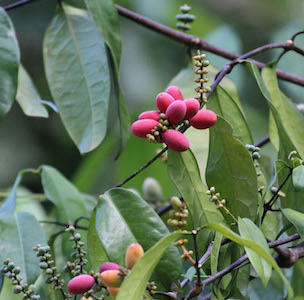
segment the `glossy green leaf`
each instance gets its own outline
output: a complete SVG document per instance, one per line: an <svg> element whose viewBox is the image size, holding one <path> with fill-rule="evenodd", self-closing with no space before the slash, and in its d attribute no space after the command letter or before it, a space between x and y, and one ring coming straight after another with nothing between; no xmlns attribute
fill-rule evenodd
<svg viewBox="0 0 304 300"><path fill-rule="evenodd" d="M296 191L299 191L304 189L304 167L303 165L299 165L299 166L294 169L293 168L292 178L294 187Z"/></svg>
<svg viewBox="0 0 304 300"><path fill-rule="evenodd" d="M142 299L147 283L154 269L157 271L158 267L157 265L159 261L164 254L167 248L176 240L181 236L181 232L176 232L162 238L162 239L151 248L145 254L136 264L129 275L125 279L116 298L118 300L128 300L126 299L138 300Z"/></svg>
<svg viewBox="0 0 304 300"><path fill-rule="evenodd" d="M235 217L246 217L252 220L256 218L258 199L258 192L256 171L250 154L243 144L237 140L233 138L232 131L232 127L222 118L218 116L218 121L210 130L210 144L208 161L206 175L206 179L209 187L214 186L221 195L227 201L226 206ZM227 216L227 221L233 222L230 216Z"/></svg>
<svg viewBox="0 0 304 300"><path fill-rule="evenodd" d="M85 200L84 195L79 192L76 187L71 184L61 173L54 168L49 166L42 166L41 179L42 184L45 194L50 201L56 206L56 210L58 221L64 222L73 221L80 216L85 216L89 213L84 202Z"/></svg>
<svg viewBox="0 0 304 300"><path fill-rule="evenodd" d="M282 209L282 211L284 215L295 227L302 238L304 238L304 214L295 210L288 208L284 208L286 209Z"/></svg>
<svg viewBox="0 0 304 300"><path fill-rule="evenodd" d="M94 245L94 249L96 256L89 254L93 265L97 266L96 259L100 264L103 257L122 265L124 265L124 258L127 247L132 243L137 242L141 244L146 251L159 241L160 239L169 234L168 229L154 210L148 205L146 201L132 192L124 189L112 189L102 195L96 210L95 222L96 230L100 240L100 245ZM177 249L171 246L166 252L159 264L153 276L154 281L158 282L161 287L168 288L172 282L180 276L181 268L181 262ZM97 246L100 246L101 257L98 256ZM90 249L92 243L89 243L89 252L92 253Z"/></svg>
<svg viewBox="0 0 304 300"><path fill-rule="evenodd" d="M37 244L46 245L45 235L39 223L34 216L27 212L20 212L15 215L11 214L2 215L0 218L0 237L1 241L0 248L0 261L3 261L9 257L15 264L15 266L19 266L21 269L20 275L24 281L30 284L34 283L41 271L39 267L39 260L32 248L36 246Z"/></svg>
<svg viewBox="0 0 304 300"><path fill-rule="evenodd" d="M107 120L111 81L106 47L104 40L90 16L85 10L74 8L66 4L62 3L62 7L57 8L56 14L47 31L44 42L44 58L46 73L51 91L63 122L69 134L79 149L81 153L89 152L98 146L105 137L107 129Z"/></svg>
<svg viewBox="0 0 304 300"><path fill-rule="evenodd" d="M217 232L215 236L214 243L212 249L210 258L211 270L211 274L212 276L216 274L218 272L217 268L218 266L218 262L220 250L222 240L223 236L222 234Z"/></svg>
<svg viewBox="0 0 304 300"><path fill-rule="evenodd" d="M263 234L259 228L250 220L246 218L240 219L239 217L238 222L238 226L240 233L241 237L254 242L259 245L270 255L270 250L266 240ZM272 270L272 266L263 258L253 250L249 249L250 248L245 247L246 252L251 263L254 268L261 279L265 287L266 287L271 276Z"/></svg>
<svg viewBox="0 0 304 300"><path fill-rule="evenodd" d="M48 118L48 112L44 106L42 105L40 96L33 83L29 75L21 64L19 68L18 81L18 87L17 92L16 99L23 111L27 116L36 117L41 117Z"/></svg>
<svg viewBox="0 0 304 300"><path fill-rule="evenodd" d="M9 111L15 99L17 90L18 72L20 57L19 48L14 29L13 25L9 17L5 11L1 6L0 9L0 39L1 43L0 54L0 117L1 118Z"/></svg>
<svg viewBox="0 0 304 300"><path fill-rule="evenodd" d="M213 111L218 115L222 117L232 126L233 132L233 137L240 141L244 144L253 144L253 140L245 117L238 104L234 99L234 98L229 95L225 89L220 86L218 86L209 99L207 104L207 108Z"/></svg>
<svg viewBox="0 0 304 300"><path fill-rule="evenodd" d="M265 259L277 272L280 276L285 284L287 288L288 292L287 298L289 299L293 299L293 291L290 285L290 284L284 275L282 271L273 258L265 249L253 241L251 240L245 239L240 236L228 228L220 224L215 223L211 223L207 225L211 229L217 231L221 233L227 238L245 247L249 248Z"/></svg>
<svg viewBox="0 0 304 300"><path fill-rule="evenodd" d="M176 186L187 205L189 211L195 228L206 225L208 223L214 221L221 223L223 223L224 219L214 203L211 203L206 193L207 188L203 185L197 163L191 149L181 153L169 150L168 157L168 166L169 176Z"/></svg>

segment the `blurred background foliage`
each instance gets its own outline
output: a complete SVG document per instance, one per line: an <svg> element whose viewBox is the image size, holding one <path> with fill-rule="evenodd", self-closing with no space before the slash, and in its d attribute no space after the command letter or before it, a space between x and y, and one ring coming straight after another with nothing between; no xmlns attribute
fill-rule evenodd
<svg viewBox="0 0 304 300"><path fill-rule="evenodd" d="M52 165L73 181L81 192L99 194L118 183L141 166L154 155L159 146L152 145L143 140L132 137L119 159L115 162L116 142L114 134L94 151L82 157L66 132L58 115L52 114L49 119L31 118L25 116L16 102L7 116L1 121L0 128L1 143L0 152L1 171L0 176L0 187L4 189L12 185L18 171L23 168L36 167L43 164ZM185 2L194 9L190 12L197 16L190 33L203 38L216 45L235 52L243 53L267 43L284 41L303 26L304 1L286 0L194 0ZM133 122L141 111L155 108L155 98L158 93L163 91L174 76L187 65L188 48L121 17L121 28L123 44L122 61L120 77ZM52 101L47 85L43 67L42 50L43 35L54 14L56 1L46 0L39 0L32 4L24 6L9 12L15 27L21 50L22 62L32 77L41 95L42 99ZM241 66L237 66L231 76L237 87L255 142L268 133L268 110L252 76ZM161 23L174 28L176 23L175 17L179 12L178 8L186 1L174 0L118 0L117 3ZM160 160L125 186L140 190L144 178L149 176L160 180L165 197L170 196L175 192L168 176L166 166ZM304 62L296 53L286 54L279 65L281 69L304 76ZM285 82L281 87L297 103L304 102L300 88ZM41 192L41 187L38 176L25 176L23 184L34 192ZM226 60L206 53L212 64L218 68L222 67ZM279 52L273 51L256 58L269 63ZM273 158L274 148L270 145L262 149L262 154ZM304 38L300 37L296 40L299 46L304 46ZM12 1L1 0L0 5L4 6ZM81 6L81 0L68 1Z"/></svg>

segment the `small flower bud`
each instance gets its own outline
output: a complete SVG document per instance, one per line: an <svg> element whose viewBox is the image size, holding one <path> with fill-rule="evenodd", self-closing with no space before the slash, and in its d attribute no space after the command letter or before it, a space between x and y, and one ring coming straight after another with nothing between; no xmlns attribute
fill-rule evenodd
<svg viewBox="0 0 304 300"><path fill-rule="evenodd" d="M182 201L177 197L172 197L170 200L172 207L178 210L180 209L182 205Z"/></svg>

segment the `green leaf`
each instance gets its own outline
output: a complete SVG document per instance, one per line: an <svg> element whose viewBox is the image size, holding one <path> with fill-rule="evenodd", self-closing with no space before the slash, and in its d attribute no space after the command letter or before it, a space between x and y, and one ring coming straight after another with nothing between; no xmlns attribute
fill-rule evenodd
<svg viewBox="0 0 304 300"><path fill-rule="evenodd" d="M213 111L218 115L222 117L232 126L233 132L233 137L240 141L244 144L253 144L253 140L245 117L236 100L228 94L226 90L220 86L218 86L209 99L207 104L207 108Z"/></svg>
<svg viewBox="0 0 304 300"><path fill-rule="evenodd" d="M224 226L221 224L213 223L209 223L207 228L217 231L221 233L227 238L243 246L251 249L266 260L278 273L282 279L286 286L288 291L288 299L293 299L293 291L290 285L290 284L284 275L282 271L273 258L264 248L254 242L255 241L245 239L240 236L228 228Z"/></svg>
<svg viewBox="0 0 304 300"><path fill-rule="evenodd" d="M105 137L107 129L107 119L110 94L110 87L111 83L107 51L104 40L90 16L85 10L78 9L62 3L62 7L57 8L56 14L47 31L44 41L44 58L46 73L51 91L63 122L69 134L79 149L81 153L89 152L98 146Z"/></svg>
<svg viewBox="0 0 304 300"><path fill-rule="evenodd" d="M212 248L210 260L211 262L211 274L212 276L216 274L219 271L217 271L219 255L221 246L221 244L223 236L222 234L217 232L215 236L214 243Z"/></svg>
<svg viewBox="0 0 304 300"><path fill-rule="evenodd" d="M243 144L237 140L233 138L231 125L222 118L218 116L218 121L210 130L210 141L209 154L206 175L206 179L209 187L214 186L221 195L227 201L226 206L235 217L246 217L254 220L257 212L258 196L258 192L256 171L250 154ZM227 214L227 221L234 221Z"/></svg>
<svg viewBox="0 0 304 300"><path fill-rule="evenodd" d="M0 79L0 119L9 111L15 99L17 90L18 72L20 57L19 48L12 22L7 14L4 9L0 6L0 38L1 42L0 55Z"/></svg>
<svg viewBox="0 0 304 300"><path fill-rule="evenodd" d="M18 87L17 92L16 99L23 111L27 116L36 117L41 117L48 118L48 113L45 107L42 105L40 96L33 83L29 75L21 64L19 68L18 81Z"/></svg>
<svg viewBox="0 0 304 300"><path fill-rule="evenodd" d="M95 221L96 230L100 240L100 250L101 256L119 264L124 266L124 258L127 247L132 243L137 242L141 244L145 251L149 249L161 239L169 233L169 231L155 211L148 205L146 201L132 192L124 189L111 189L101 196L100 201L97 207ZM167 251L161 260L157 268L153 277L163 288L168 288L172 282L180 276L181 268L181 263L179 253L172 245ZM90 256L94 266L98 264L93 260L98 259L98 263L101 263L100 258ZM94 245L95 253L97 253L96 245Z"/></svg>
<svg viewBox="0 0 304 300"><path fill-rule="evenodd" d="M297 211L289 208L284 208L286 209L281 209L284 215L294 226L297 230L301 237L304 238L304 214Z"/></svg>
<svg viewBox="0 0 304 300"><path fill-rule="evenodd" d="M39 260L32 248L38 244L47 245L44 233L39 223L34 216L27 212L21 212L15 215L11 214L2 215L0 218L0 237L1 241L0 252L0 261L3 261L8 258L22 269L20 275L24 281L30 284L34 283L41 271L39 267Z"/></svg>
<svg viewBox="0 0 304 300"><path fill-rule="evenodd" d="M240 233L241 237L252 241L259 245L270 255L270 250L266 240L263 234L259 228L250 220L246 218L240 219L239 217L238 222L238 226ZM246 252L251 263L254 268L261 279L265 287L266 287L271 276L272 271L272 267L267 261L254 251L246 247L245 248Z"/></svg>
<svg viewBox="0 0 304 300"><path fill-rule="evenodd" d="M78 191L76 187L71 184L62 174L52 167L48 166L42 166L41 179L42 184L45 194L50 201L56 206L56 210L58 221L64 222L73 221L80 216L86 216L88 213L85 203L85 196Z"/></svg>
<svg viewBox="0 0 304 300"><path fill-rule="evenodd" d="M304 189L304 167L303 165L299 165L299 166L293 169L292 178L294 187L296 191L300 191L300 190Z"/></svg>
<svg viewBox="0 0 304 300"><path fill-rule="evenodd" d="M144 256L137 262L132 270L124 280L116 299L119 300L128 300L126 299L138 300L142 299L147 283L154 269L158 269L157 265L166 250L171 244L173 242L181 236L181 232L176 232L162 238L162 239L146 252Z"/></svg>
<svg viewBox="0 0 304 300"><path fill-rule="evenodd" d="M206 194L207 188L203 185L197 163L194 156L190 150L180 153L169 150L168 155L168 168L169 176L176 186L187 205L189 211L195 228L205 225L212 221L223 223L224 219L218 210L215 204L210 202L208 197Z"/></svg>

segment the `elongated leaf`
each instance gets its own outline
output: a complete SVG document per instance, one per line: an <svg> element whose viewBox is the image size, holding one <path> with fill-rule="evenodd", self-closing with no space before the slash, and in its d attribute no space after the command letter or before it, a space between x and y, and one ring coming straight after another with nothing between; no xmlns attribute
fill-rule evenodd
<svg viewBox="0 0 304 300"><path fill-rule="evenodd" d="M190 212L194 227L203 226L212 221L223 223L224 221L223 217L217 209L215 204L210 202L208 197L206 194L206 188L203 184L200 175L196 160L190 149L185 152L180 153L169 150L168 157L168 167L169 175L184 199Z"/></svg>
<svg viewBox="0 0 304 300"><path fill-rule="evenodd" d="M294 169L293 168L292 178L294 187L296 191L299 191L304 189L304 167L303 165L299 165L299 166Z"/></svg>
<svg viewBox="0 0 304 300"><path fill-rule="evenodd" d="M237 102L227 93L225 89L220 86L218 86L211 96L208 101L207 108L213 111L218 115L222 116L232 127L233 131L233 136L244 144L253 144L253 140L246 119Z"/></svg>
<svg viewBox="0 0 304 300"><path fill-rule="evenodd" d="M288 299L293 299L293 291L290 285L290 284L284 275L282 271L273 258L264 248L254 242L255 241L245 239L240 236L228 228L220 224L215 223L211 223L207 225L211 229L217 231L221 233L227 238L228 238L237 243L243 246L251 249L266 260L278 273L284 282L288 290Z"/></svg>
<svg viewBox="0 0 304 300"><path fill-rule="evenodd" d="M156 266L166 250L171 244L173 242L181 236L181 232L176 232L164 237L147 252L145 254L136 264L129 275L124 280L116 299L119 300L126 300L128 299L137 300L141 300L146 287L146 285L154 269L157 268Z"/></svg>
<svg viewBox="0 0 304 300"><path fill-rule="evenodd" d="M62 6L57 8L56 14L47 31L44 42L44 59L47 77L53 97L58 108L64 124L69 134L79 149L81 153L89 152L98 146L105 136L107 129L108 104L110 95L110 74L106 47L103 38L89 15L86 11L72 7L63 3Z"/></svg>
<svg viewBox="0 0 304 300"><path fill-rule="evenodd" d="M289 208L284 208L286 209L282 209L282 211L284 215L295 227L302 238L304 238L304 214L302 213Z"/></svg>
<svg viewBox="0 0 304 300"><path fill-rule="evenodd" d="M26 115L34 117L41 117L48 118L48 113L45 107L42 105L40 96L33 83L29 75L21 64L19 68L18 81L18 86L16 98L17 101Z"/></svg>
<svg viewBox="0 0 304 300"><path fill-rule="evenodd" d="M241 237L254 242L259 245L270 255L269 247L265 238L263 234L259 228L250 220L246 218L240 219L239 217L238 222L238 226L240 233ZM266 287L271 276L272 271L272 267L267 261L254 251L246 247L245 248L246 252L251 263L257 273L260 277L265 287Z"/></svg>
<svg viewBox="0 0 304 300"><path fill-rule="evenodd" d="M96 210L95 222L96 230L100 240L100 244L94 246L92 252L89 247L90 256L93 265L97 265L96 261L101 264L101 259L98 255L98 246L100 247L101 256L124 266L124 258L127 247L132 243L137 242L141 244L145 251L149 249L161 239L169 233L169 231L155 211L142 198L127 190L123 189L112 189L101 196L100 201ZM179 254L176 248L172 246L167 251L161 260L153 276L156 282L165 288L168 288L172 282L179 277L181 269L181 264ZM91 227L89 234L95 231ZM94 257L94 251L97 255ZM88 245L91 247L92 243Z"/></svg>
<svg viewBox="0 0 304 300"><path fill-rule="evenodd" d="M211 274L212 276L216 274L218 272L217 269L219 256L221 244L223 236L222 234L217 232L215 236L214 243L212 248L210 260L211 260Z"/></svg>
<svg viewBox="0 0 304 300"><path fill-rule="evenodd" d="M1 118L9 111L15 99L16 94L17 90L18 72L20 56L18 44L12 22L7 14L4 9L0 6L0 44L1 42L0 55L0 118Z"/></svg>
<svg viewBox="0 0 304 300"><path fill-rule="evenodd" d="M0 246L0 261L3 261L9 257L15 264L15 266L19 266L21 269L20 275L24 281L30 284L35 282L41 271L39 267L39 260L32 249L34 247L38 244L46 245L46 241L44 233L39 223L34 216L27 212L21 212L15 215L11 214L3 215L0 218L0 237L1 241Z"/></svg>
<svg viewBox="0 0 304 300"><path fill-rule="evenodd" d="M248 151L241 142L233 138L231 125L222 118L218 116L218 121L210 130L210 144L208 161L206 175L206 179L209 187L214 186L221 195L221 197L227 200L226 206L235 217L245 217L254 220L256 216L258 200L258 192L256 171L251 156ZM232 220L230 216L227 216L227 220L231 223Z"/></svg>

